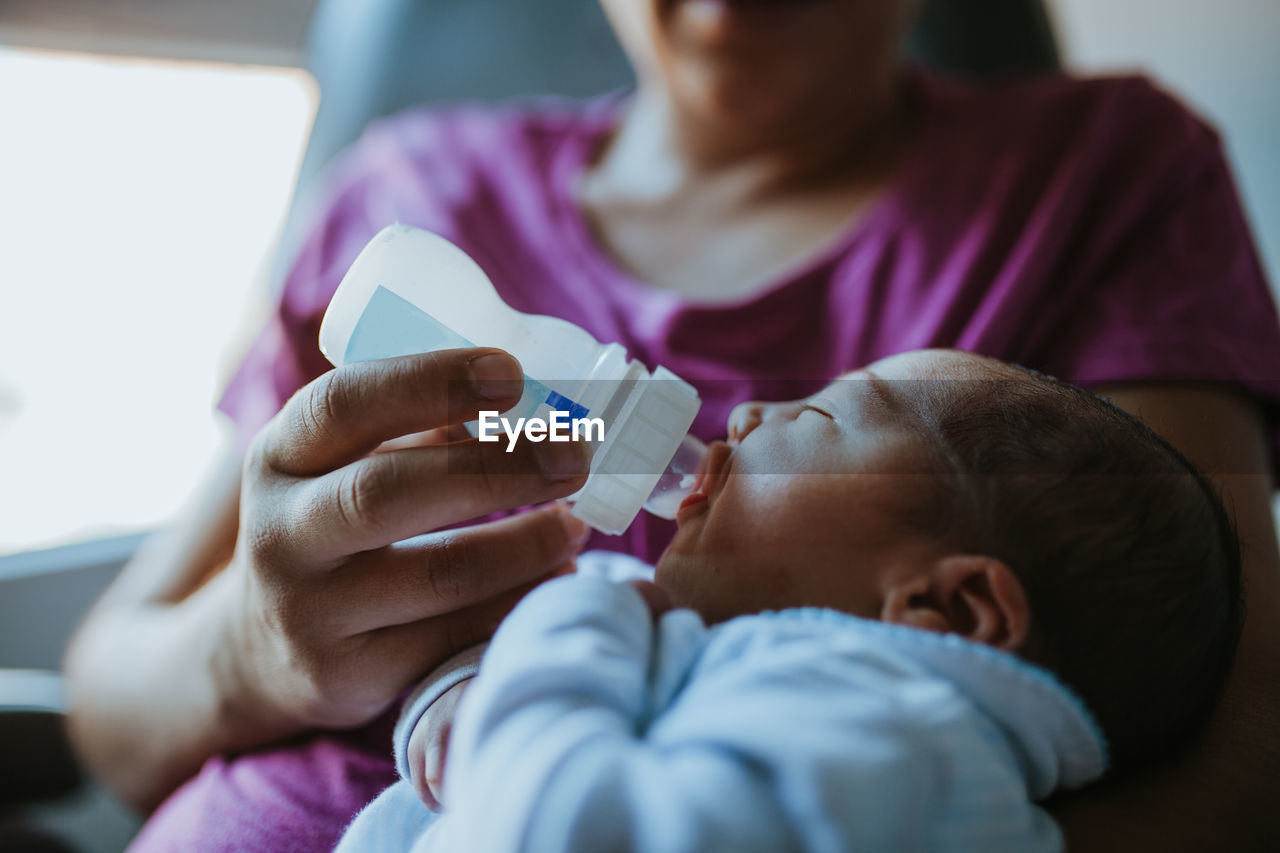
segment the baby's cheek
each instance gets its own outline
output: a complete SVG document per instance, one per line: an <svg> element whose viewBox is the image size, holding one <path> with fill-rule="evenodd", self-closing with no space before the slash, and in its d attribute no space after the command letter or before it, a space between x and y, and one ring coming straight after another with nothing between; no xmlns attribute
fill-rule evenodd
<svg viewBox="0 0 1280 853"><path fill-rule="evenodd" d="M792 582L791 567L780 561L768 563L758 570L756 581L763 594L767 596L769 601L776 603L769 606L778 606L789 601L793 586Z"/></svg>
<svg viewBox="0 0 1280 853"><path fill-rule="evenodd" d="M692 590L698 578L697 558L678 549L678 541L666 550L655 566L655 582L666 592L676 607L693 607Z"/></svg>

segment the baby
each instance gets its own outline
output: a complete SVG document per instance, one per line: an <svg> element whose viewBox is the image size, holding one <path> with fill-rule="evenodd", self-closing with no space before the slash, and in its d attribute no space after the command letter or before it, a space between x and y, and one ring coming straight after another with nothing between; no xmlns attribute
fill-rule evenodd
<svg viewBox="0 0 1280 853"><path fill-rule="evenodd" d="M398 763L405 778L360 813L339 850L1019 850L1061 850L1061 833L1036 801L1175 751L1205 721L1229 671L1241 617L1238 543L1218 497L1187 461L1140 422L1089 393L1010 365L955 351L920 351L882 360L800 402L739 407L729 421L729 443L715 443L698 489L680 508L678 532L655 568L656 588L610 581L635 561L615 555L584 554L578 575L550 581L528 595L499 629L459 710L449 745L443 816L427 810L409 782L426 774L421 719L429 703L474 668L448 666L409 702L397 736Z"/></svg>

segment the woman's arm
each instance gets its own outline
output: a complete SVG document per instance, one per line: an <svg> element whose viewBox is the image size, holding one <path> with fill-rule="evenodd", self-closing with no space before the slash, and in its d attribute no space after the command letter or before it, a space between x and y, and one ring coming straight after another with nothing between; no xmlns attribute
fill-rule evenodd
<svg viewBox="0 0 1280 853"><path fill-rule="evenodd" d="M1218 486L1240 534L1248 611L1236 662L1225 696L1203 740L1171 764L1140 777L1094 788L1056 802L1054 810L1073 847L1082 850L1247 850L1280 849L1280 819L1275 810L1275 785L1280 776L1280 556L1271 501L1273 487L1267 431L1260 411L1248 399L1231 391L1174 385L1132 384L1096 389L1142 419L1183 452Z"/></svg>
<svg viewBox="0 0 1280 853"><path fill-rule="evenodd" d="M585 460L576 444L526 444L515 453L475 441L372 452L389 439L472 420L479 409L508 408L520 398L523 372L515 359L491 350L457 350L343 367L324 375L295 395L259 435L243 464L228 456L193 512L171 533L146 546L103 597L71 644L66 663L70 701L70 733L88 766L131 804L150 809L213 754L248 749L309 727L354 727L376 717L404 688L456 650L486 638L528 588L563 569L582 545L586 527L555 506L482 525L422 535L475 517L564 496L580 486Z"/></svg>
<svg viewBox="0 0 1280 853"><path fill-rule="evenodd" d="M236 731L245 747L269 733L251 733L228 717L216 698L231 691L217 682L229 669L218 664L221 610L226 604L226 583L202 584L229 562L235 545L240 485L240 458L228 451L220 460L192 506L170 530L149 537L93 610L74 638L65 664L70 694L70 732L88 768L136 808L147 810L198 768L205 757L233 746Z"/></svg>

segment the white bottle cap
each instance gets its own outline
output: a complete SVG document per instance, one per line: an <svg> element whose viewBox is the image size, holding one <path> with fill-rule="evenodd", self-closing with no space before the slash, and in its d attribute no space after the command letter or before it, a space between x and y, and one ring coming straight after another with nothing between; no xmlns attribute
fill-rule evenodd
<svg viewBox="0 0 1280 853"><path fill-rule="evenodd" d="M666 368L658 366L651 379L635 382L630 398L616 416L613 427L593 456L588 482L577 494L573 513L596 529L609 534L619 534L629 526L650 496L687 434L701 403L695 389Z"/></svg>

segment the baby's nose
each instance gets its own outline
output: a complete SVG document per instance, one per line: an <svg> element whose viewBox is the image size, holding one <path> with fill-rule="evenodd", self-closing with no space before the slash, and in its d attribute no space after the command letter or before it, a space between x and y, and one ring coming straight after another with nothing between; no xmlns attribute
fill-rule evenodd
<svg viewBox="0 0 1280 853"><path fill-rule="evenodd" d="M731 411L727 423L727 430L730 445L735 445L745 439L755 428L768 421L793 419L803 406L797 401L770 403L751 401L737 406Z"/></svg>
<svg viewBox="0 0 1280 853"><path fill-rule="evenodd" d="M731 412L727 420L726 428L730 444L735 445L740 442L756 427L762 422L763 414L766 404L754 401L738 404Z"/></svg>

